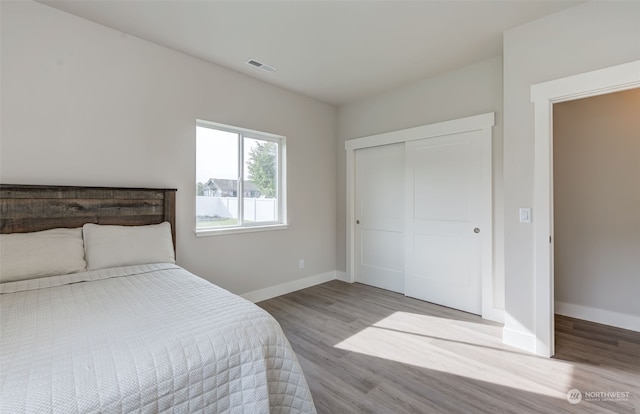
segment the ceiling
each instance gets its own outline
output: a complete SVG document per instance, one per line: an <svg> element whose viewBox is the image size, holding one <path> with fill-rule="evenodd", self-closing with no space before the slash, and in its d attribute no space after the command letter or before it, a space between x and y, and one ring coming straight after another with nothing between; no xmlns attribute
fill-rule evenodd
<svg viewBox="0 0 640 414"><path fill-rule="evenodd" d="M206 1L178 0L152 1L148 0L126 1L98 0L91 1L41 0L45 4L115 29L208 61L325 102L336 105L352 102L406 84L502 54L502 31L575 5L582 1L486 1L482 0L464 1L331 1ZM278 69L270 74L246 64L250 58Z"/></svg>

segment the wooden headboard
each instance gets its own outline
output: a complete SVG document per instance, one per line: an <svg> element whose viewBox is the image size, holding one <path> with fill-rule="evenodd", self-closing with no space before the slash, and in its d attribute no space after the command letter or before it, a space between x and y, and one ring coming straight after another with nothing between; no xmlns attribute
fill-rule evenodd
<svg viewBox="0 0 640 414"><path fill-rule="evenodd" d="M139 225L156 224L166 221L171 224L174 247L176 246L175 217L175 189L91 187L20 185L0 184L0 233L20 233L38 231L62 227L71 228L80 227L86 223L121 225Z"/></svg>

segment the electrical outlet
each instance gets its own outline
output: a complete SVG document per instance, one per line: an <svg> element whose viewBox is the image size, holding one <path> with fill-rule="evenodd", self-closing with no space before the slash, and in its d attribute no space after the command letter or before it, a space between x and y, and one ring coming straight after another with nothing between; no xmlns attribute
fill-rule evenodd
<svg viewBox="0 0 640 414"><path fill-rule="evenodd" d="M302 269L303 269L305 265L304 260L305 259L300 259L299 264L299 268Z"/></svg>

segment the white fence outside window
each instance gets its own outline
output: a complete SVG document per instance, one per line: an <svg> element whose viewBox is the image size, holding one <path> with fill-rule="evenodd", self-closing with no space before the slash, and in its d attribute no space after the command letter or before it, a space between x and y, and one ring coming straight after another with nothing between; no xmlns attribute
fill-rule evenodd
<svg viewBox="0 0 640 414"><path fill-rule="evenodd" d="M238 204L238 197L218 197L196 196L196 213L197 217L237 218ZM277 199L269 198L250 198L244 197L244 220L255 222L270 222L277 221Z"/></svg>

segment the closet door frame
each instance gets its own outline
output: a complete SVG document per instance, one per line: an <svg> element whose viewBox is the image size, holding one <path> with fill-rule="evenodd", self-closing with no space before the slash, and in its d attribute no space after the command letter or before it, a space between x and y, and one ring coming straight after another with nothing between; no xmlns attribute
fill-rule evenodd
<svg viewBox="0 0 640 414"><path fill-rule="evenodd" d="M347 239L347 269L346 282L355 283L355 222L356 218L355 203L355 151L359 149L418 140L471 131L482 131L484 144L481 156L490 176L492 167L492 128L495 124L495 112L483 114L447 121L401 130L349 140L345 141L346 159L346 188L347 196L346 217ZM482 255L483 259L482 268L482 317L494 321L503 322L504 311L494 307L493 270L493 230L487 236L487 242L482 245ZM492 183L490 179L485 185L483 193L487 195L486 204L491 212L493 211L492 204ZM493 226L491 213L491 228Z"/></svg>

